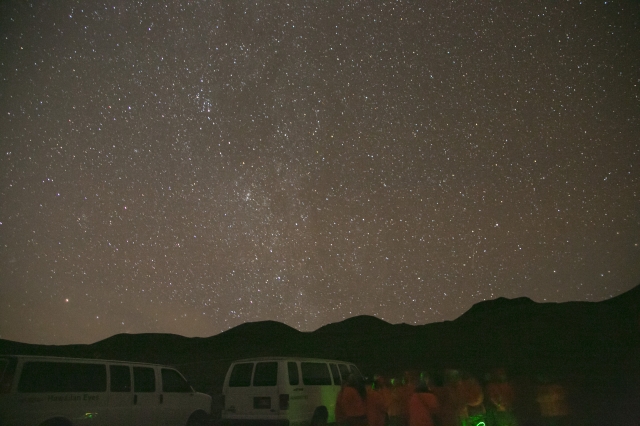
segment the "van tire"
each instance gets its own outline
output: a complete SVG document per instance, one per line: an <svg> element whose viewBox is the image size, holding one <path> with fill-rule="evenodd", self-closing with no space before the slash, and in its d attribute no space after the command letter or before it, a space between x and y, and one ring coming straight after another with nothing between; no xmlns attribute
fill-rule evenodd
<svg viewBox="0 0 640 426"><path fill-rule="evenodd" d="M40 426L71 426L71 422L69 420L62 418L52 418L40 424Z"/></svg>
<svg viewBox="0 0 640 426"><path fill-rule="evenodd" d="M210 424L208 415L205 412L201 411L195 411L190 417L187 423L187 426L207 426Z"/></svg>
<svg viewBox="0 0 640 426"><path fill-rule="evenodd" d="M327 424L328 418L328 411L326 407L324 406L320 406L315 409L311 420L311 425L309 426L323 426Z"/></svg>

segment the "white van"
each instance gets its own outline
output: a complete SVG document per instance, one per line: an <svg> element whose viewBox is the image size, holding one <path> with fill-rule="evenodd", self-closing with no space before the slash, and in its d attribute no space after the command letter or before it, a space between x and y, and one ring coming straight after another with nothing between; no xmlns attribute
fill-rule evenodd
<svg viewBox="0 0 640 426"><path fill-rule="evenodd" d="M294 426L335 422L335 409L336 399L342 383L351 373L362 377L360 372L354 364L342 361L305 358L272 357L244 359L232 363L226 375L223 387L224 406L222 416L224 424L261 423L278 424Z"/></svg>
<svg viewBox="0 0 640 426"><path fill-rule="evenodd" d="M211 406L211 396L196 392L175 368L152 364L102 360L15 355L0 355L0 425L12 426L31 425L35 426L114 425L128 426L138 425L205 426L209 421Z"/></svg>

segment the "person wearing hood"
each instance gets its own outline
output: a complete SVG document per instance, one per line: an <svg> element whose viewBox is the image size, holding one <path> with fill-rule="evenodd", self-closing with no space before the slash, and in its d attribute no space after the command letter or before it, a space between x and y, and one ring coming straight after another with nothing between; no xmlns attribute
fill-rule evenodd
<svg viewBox="0 0 640 426"><path fill-rule="evenodd" d="M436 418L439 414L440 408L440 404L436 395L431 390L429 384L429 376L423 373L418 384L415 388L410 400L409 407L409 426L434 426L436 423Z"/></svg>

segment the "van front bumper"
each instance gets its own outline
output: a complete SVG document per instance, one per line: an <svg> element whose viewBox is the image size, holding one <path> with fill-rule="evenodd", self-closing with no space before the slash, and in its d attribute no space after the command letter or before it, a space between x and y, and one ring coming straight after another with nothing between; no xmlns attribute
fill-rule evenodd
<svg viewBox="0 0 640 426"><path fill-rule="evenodd" d="M215 426L291 426L289 420L285 419L271 419L267 420L247 419L221 419L215 422Z"/></svg>

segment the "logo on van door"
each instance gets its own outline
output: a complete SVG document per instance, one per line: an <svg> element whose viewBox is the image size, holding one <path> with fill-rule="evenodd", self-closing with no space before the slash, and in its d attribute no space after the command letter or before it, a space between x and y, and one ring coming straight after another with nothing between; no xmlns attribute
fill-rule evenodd
<svg viewBox="0 0 640 426"><path fill-rule="evenodd" d="M82 397L79 395L48 395L47 398L47 402L74 402L81 401Z"/></svg>
<svg viewBox="0 0 640 426"><path fill-rule="evenodd" d="M85 394L81 395L47 395L47 402L68 402L89 401L99 401L99 395L93 394Z"/></svg>

